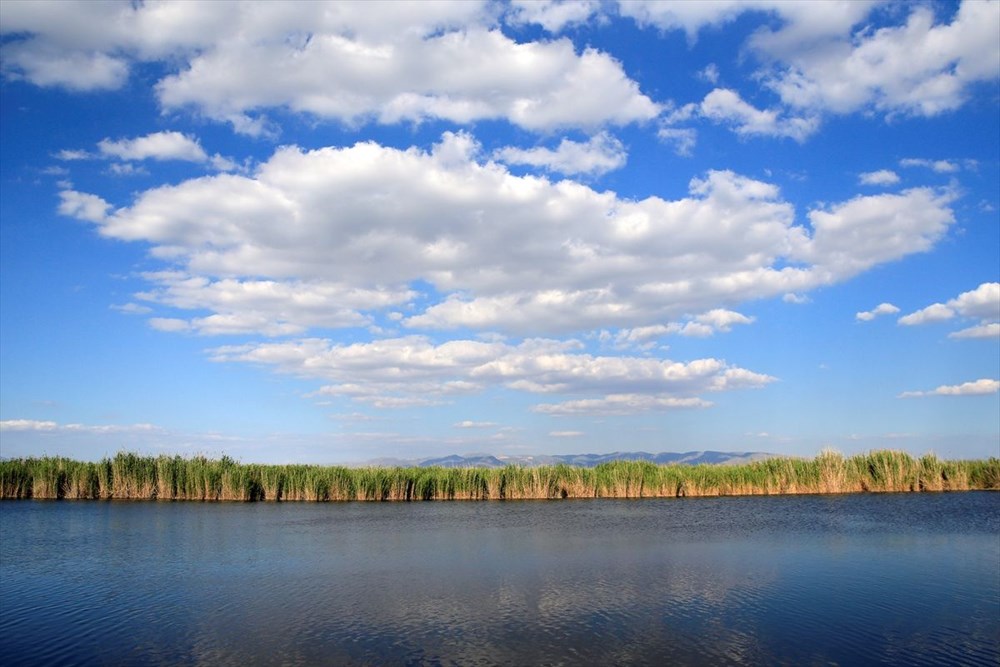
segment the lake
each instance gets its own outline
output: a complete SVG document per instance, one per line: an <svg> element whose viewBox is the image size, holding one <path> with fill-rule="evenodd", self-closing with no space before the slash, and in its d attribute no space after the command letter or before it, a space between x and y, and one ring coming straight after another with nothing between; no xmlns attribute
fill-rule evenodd
<svg viewBox="0 0 1000 667"><path fill-rule="evenodd" d="M1000 492L622 500L388 503L227 503L92 501L0 501L0 665L557 665L768 664L997 665L1000 661Z"/></svg>

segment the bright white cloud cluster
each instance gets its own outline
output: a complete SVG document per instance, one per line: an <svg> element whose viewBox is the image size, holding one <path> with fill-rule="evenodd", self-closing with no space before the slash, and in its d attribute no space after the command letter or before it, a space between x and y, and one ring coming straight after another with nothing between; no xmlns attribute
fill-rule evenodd
<svg viewBox="0 0 1000 667"><path fill-rule="evenodd" d="M899 398L909 398L933 396L979 396L995 394L1000 390L1000 381L993 379L979 379L979 380L967 382L959 385L942 385L931 391L910 391L901 393Z"/></svg>
<svg viewBox="0 0 1000 667"><path fill-rule="evenodd" d="M623 124L655 118L660 106L643 94L612 57L590 48L578 53L569 39L517 43L496 29L493 5L484 2L398 3L388 12L372 12L366 2L314 2L277 5L266 3L32 3L15 0L5 4L3 32L13 37L3 46L6 75L25 78L35 84L83 90L122 87L134 62L162 60L181 63L179 70L162 78L155 89L164 109L190 108L207 117L231 122L236 130L253 134L267 131L266 109L282 108L351 123L373 120L386 123L440 119L461 123L500 118L530 130ZM520 7L517 16L553 29L589 15L588 4Z"/></svg>
<svg viewBox="0 0 1000 667"><path fill-rule="evenodd" d="M252 175L219 174L141 192L132 205L115 209L95 195L64 190L61 212L97 223L104 236L153 244L152 255L176 266L175 271L149 276L159 287L140 298L184 309L208 309L213 314L188 324L201 333L241 332L290 333L310 328L363 324L365 314L409 301L415 281L430 283L437 292L422 310L406 313L401 323L412 328L563 332L647 326L753 299L801 292L853 276L875 265L929 249L953 221L950 193L924 188L857 198L808 213L813 232L795 223L795 211L773 185L720 170L690 182L690 196L672 202L655 197L632 202L573 182L514 175L496 163L478 161L479 147L468 135L447 133L433 151L401 150L370 143L311 151L282 147Z"/></svg>
<svg viewBox="0 0 1000 667"><path fill-rule="evenodd" d="M1000 20L1000 3L976 0L965 0L950 23L936 23L932 8L915 5L904 25L857 31L847 39L842 36L813 43L806 48L791 47L780 34L763 33L752 41L758 52L774 57L776 61L769 84L787 105L797 109L827 110L836 113L848 113L868 108L891 114L898 113L932 116L957 108L965 102L970 87L977 83L992 81L1000 72L1000 42L996 38L996 26ZM791 8L802 3L784 3Z"/></svg>
<svg viewBox="0 0 1000 667"><path fill-rule="evenodd" d="M1000 283L983 283L978 287L944 303L936 303L902 317L898 321L901 325L910 326L950 320L956 317L960 317L980 320L980 324L949 334L954 338L979 338L992 339L1000 337Z"/></svg>
<svg viewBox="0 0 1000 667"><path fill-rule="evenodd" d="M597 395L601 398L536 406L535 410L548 414L590 411L606 415L613 404L615 414L676 407L693 407L709 405L697 396L702 393L761 387L775 378L709 358L683 363L651 358L589 355L581 352L578 341L527 339L516 346L502 341L454 340L439 344L419 335L347 345L316 339L217 347L213 359L270 365L278 371L331 382L320 389L316 395L343 397L384 408L430 405L497 386L533 394Z"/></svg>

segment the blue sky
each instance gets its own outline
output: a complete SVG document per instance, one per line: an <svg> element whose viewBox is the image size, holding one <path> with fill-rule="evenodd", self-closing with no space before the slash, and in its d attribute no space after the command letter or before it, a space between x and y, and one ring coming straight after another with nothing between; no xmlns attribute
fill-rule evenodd
<svg viewBox="0 0 1000 667"><path fill-rule="evenodd" d="M1000 456L1000 2L616 2L58 3L5 1L0 6L0 188L0 448L3 456L54 454L89 459L117 452L228 454L245 461L323 463L475 452L510 454L720 449L812 456L825 446L851 453L887 447L954 458Z"/></svg>

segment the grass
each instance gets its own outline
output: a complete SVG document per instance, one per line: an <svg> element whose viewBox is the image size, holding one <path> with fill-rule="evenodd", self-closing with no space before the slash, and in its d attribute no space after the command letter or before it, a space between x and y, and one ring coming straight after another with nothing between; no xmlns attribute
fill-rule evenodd
<svg viewBox="0 0 1000 667"><path fill-rule="evenodd" d="M900 451L880 450L849 457L827 450L814 459L774 458L741 465L657 465L643 461L618 461L587 468L562 465L535 467L473 468L401 468L242 464L228 457L216 460L175 456L146 457L124 452L96 463L76 461L61 457L21 458L0 461L0 498L188 500L213 501L379 501L669 497L874 492L912 492L978 490L1000 490L1000 460L944 461L930 454L917 459Z"/></svg>

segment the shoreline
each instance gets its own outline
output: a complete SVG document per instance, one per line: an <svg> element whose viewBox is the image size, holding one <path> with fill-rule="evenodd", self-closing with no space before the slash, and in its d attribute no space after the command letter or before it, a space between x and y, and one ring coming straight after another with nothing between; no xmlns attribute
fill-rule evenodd
<svg viewBox="0 0 1000 667"><path fill-rule="evenodd" d="M0 499L218 501L269 502L385 501L532 500L600 498L618 499L864 493L898 493L977 490L1000 490L1000 459L946 461L929 454L917 459L902 451L880 450L848 457L825 451L812 460L780 457L736 465L660 465L642 461L614 461L589 468L564 465L496 468L390 467L349 468L341 466L242 464L227 457L220 459L141 456L125 452L95 463L55 457L0 460Z"/></svg>

